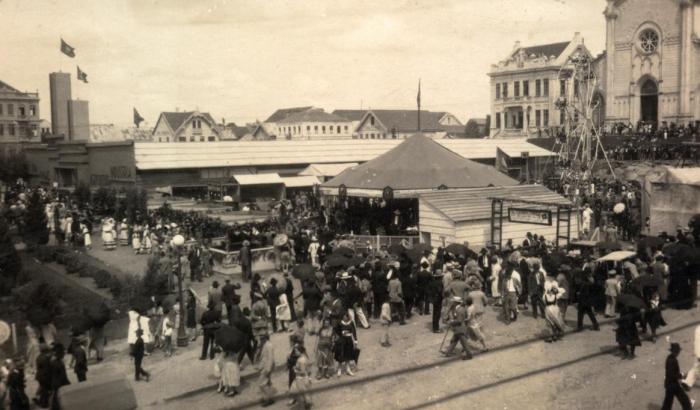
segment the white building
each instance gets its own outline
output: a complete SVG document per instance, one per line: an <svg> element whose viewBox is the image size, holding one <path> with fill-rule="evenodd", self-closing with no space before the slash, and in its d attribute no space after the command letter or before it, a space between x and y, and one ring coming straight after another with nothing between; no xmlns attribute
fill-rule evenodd
<svg viewBox="0 0 700 410"><path fill-rule="evenodd" d="M192 111L188 112L162 112L159 117L153 132L152 142L214 142L220 140L220 131L218 126L209 113L201 113L197 111Z"/></svg>
<svg viewBox="0 0 700 410"><path fill-rule="evenodd" d="M325 112L321 109L315 108L291 114L278 122L276 131L277 139L299 140L351 139L352 135L351 121L343 117Z"/></svg>

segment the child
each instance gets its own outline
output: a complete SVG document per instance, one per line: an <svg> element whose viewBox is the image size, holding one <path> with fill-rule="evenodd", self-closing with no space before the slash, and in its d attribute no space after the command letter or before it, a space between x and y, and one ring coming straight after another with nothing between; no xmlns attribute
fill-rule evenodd
<svg viewBox="0 0 700 410"><path fill-rule="evenodd" d="M171 316L167 310L164 315L162 326L162 333L164 341L164 350L166 357L172 356L172 343L173 325L172 321Z"/></svg>
<svg viewBox="0 0 700 410"><path fill-rule="evenodd" d="M88 370L87 355L85 347L86 345L86 339L81 339L74 348L72 352L71 351L74 361L74 371L76 375L79 382L87 381L86 374Z"/></svg>
<svg viewBox="0 0 700 410"><path fill-rule="evenodd" d="M647 317L646 319L651 329L651 341L655 343L656 341L656 332L657 328L661 326L667 325L662 316L660 304L661 303L659 294L656 290L652 295L650 302L650 310L646 313Z"/></svg>
<svg viewBox="0 0 700 410"><path fill-rule="evenodd" d="M380 318L383 329L384 327L384 332L380 339L381 346L385 347L389 347L391 346L389 334L389 328L392 322L391 310L390 305L387 301L382 304Z"/></svg>

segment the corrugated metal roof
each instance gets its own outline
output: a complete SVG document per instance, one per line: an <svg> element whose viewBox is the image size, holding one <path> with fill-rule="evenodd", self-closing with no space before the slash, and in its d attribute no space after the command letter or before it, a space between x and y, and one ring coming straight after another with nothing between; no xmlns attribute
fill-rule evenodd
<svg viewBox="0 0 700 410"><path fill-rule="evenodd" d="M347 169L358 165L357 161L350 163L344 163L322 164L311 164L306 168L299 173L300 176L313 176L332 177L336 176L342 172Z"/></svg>
<svg viewBox="0 0 700 410"><path fill-rule="evenodd" d="M495 197L516 200L540 201L556 205L572 205L569 200L541 185L518 185L520 186L497 187L439 191L421 194L420 199L426 202L454 222L458 222L487 219L491 217L491 202L490 198ZM538 206L524 204L520 207L538 209Z"/></svg>
<svg viewBox="0 0 700 410"><path fill-rule="evenodd" d="M290 177L281 177L281 179L284 183L286 187L291 188L308 187L312 187L312 186L320 183L319 179L314 176L294 176Z"/></svg>
<svg viewBox="0 0 700 410"><path fill-rule="evenodd" d="M299 164L363 162L373 159L398 145L404 140L369 140L337 139L338 140L274 141L224 141L201 144L177 142L167 144L148 142L134 142L134 154L136 166L139 170L232 167ZM524 151L529 152L530 157L553 156L552 152L528 143L525 139L481 139L459 140L440 139L435 141L467 159L491 159L496 157L496 149L499 147L510 156L517 157Z"/></svg>
<svg viewBox="0 0 700 410"><path fill-rule="evenodd" d="M265 173L263 174L245 174L233 175L233 177L241 186L250 185L280 184L283 184L284 182L280 176L276 173Z"/></svg>

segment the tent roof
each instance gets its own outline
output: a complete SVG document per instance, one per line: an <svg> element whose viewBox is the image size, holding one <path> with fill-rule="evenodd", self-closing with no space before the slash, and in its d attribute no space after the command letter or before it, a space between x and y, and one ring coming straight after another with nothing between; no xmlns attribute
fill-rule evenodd
<svg viewBox="0 0 700 410"><path fill-rule="evenodd" d="M518 185L517 181L499 172L495 168L466 159L422 134L416 134L389 151L361 165L345 171L322 186L326 187L337 187L344 184L347 188L372 189L382 189L389 186L396 190L421 189L435 189L442 185L452 188L460 188L511 185Z"/></svg>
<svg viewBox="0 0 700 410"><path fill-rule="evenodd" d="M342 172L347 169L358 165L358 162L352 162L350 163L335 163L325 164L319 163L311 164L306 168L300 172L299 171L299 175L307 175L329 177L334 177L338 175Z"/></svg>
<svg viewBox="0 0 700 410"><path fill-rule="evenodd" d="M281 179L284 183L287 188L311 187L320 182L318 178L314 176L292 176L290 177L281 177Z"/></svg>

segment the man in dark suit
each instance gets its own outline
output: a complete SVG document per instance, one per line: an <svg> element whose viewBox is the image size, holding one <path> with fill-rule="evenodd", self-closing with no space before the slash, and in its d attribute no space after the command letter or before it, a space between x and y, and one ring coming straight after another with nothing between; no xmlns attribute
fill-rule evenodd
<svg viewBox="0 0 700 410"><path fill-rule="evenodd" d="M527 254L523 254L520 259L518 263L518 271L520 275L520 281L523 288L519 296L518 301L519 304L522 304L524 309L527 309L528 305L529 287L531 272L529 265L526 258Z"/></svg>
<svg viewBox="0 0 700 410"><path fill-rule="evenodd" d="M203 330L203 339L202 352L199 360L204 360L207 358L207 354L209 351L209 357L213 360L215 356L214 345L214 338L216 330L220 327L221 317L221 312L215 309L214 304L210 302L207 307L207 311L202 314L200 322Z"/></svg>
<svg viewBox="0 0 700 410"><path fill-rule="evenodd" d="M593 330L597 331L600 329L594 313L593 308L596 296L594 286L594 281L593 274L589 272L581 284L578 290L578 301L577 324L577 331L581 331L583 328L583 317L585 313L591 321L593 326Z"/></svg>
<svg viewBox="0 0 700 410"><path fill-rule="evenodd" d="M232 324L246 336L246 339L244 343L245 348L240 351L238 355L238 363L240 364L246 354L250 360L251 364L254 364L254 356L257 346L256 340L253 334L252 325L250 318L251 310L247 307L245 307L242 312L242 316L238 317Z"/></svg>
<svg viewBox="0 0 700 410"><path fill-rule="evenodd" d="M485 291L490 295L490 287L485 285L490 281L488 279L491 275L491 258L487 249L486 248L482 248L479 255L477 259L478 266L482 273L482 278L484 279Z"/></svg>
<svg viewBox="0 0 700 410"><path fill-rule="evenodd" d="M417 274L416 283L416 301L418 309L418 313L421 315L425 315L429 314L429 288L431 280L431 273L429 269L430 265L427 261L423 261Z"/></svg>
<svg viewBox="0 0 700 410"><path fill-rule="evenodd" d="M241 248L239 254L239 258L241 266L242 274L242 279L245 281L249 281L252 276L252 256L250 248L250 243L248 240L244 240Z"/></svg>
<svg viewBox="0 0 700 410"><path fill-rule="evenodd" d="M545 316L545 308L543 299L545 276L541 269L540 263L535 263L528 279L528 289L534 318L538 319L538 309L543 319Z"/></svg>
<svg viewBox="0 0 700 410"><path fill-rule="evenodd" d="M440 323L442 308L444 288L442 271L440 269L436 269L431 279L429 295L431 299L433 312L432 319L432 331L435 333L441 333Z"/></svg>
<svg viewBox="0 0 700 410"><path fill-rule="evenodd" d="M236 303L236 300L240 301L237 294L236 295L236 290L241 288L241 284L232 284L230 279L226 279L224 285L221 290L222 292L222 299L226 307L227 314L230 318L233 304Z"/></svg>
<svg viewBox="0 0 700 410"><path fill-rule="evenodd" d="M661 410L671 410L674 397L677 398L681 405L683 410L690 410L692 407L690 400L683 388L681 384L683 377L680 371L679 364L677 358L681 350L679 343L671 343L670 353L666 360L666 370L664 383L665 391L665 395Z"/></svg>

